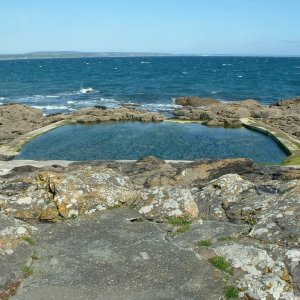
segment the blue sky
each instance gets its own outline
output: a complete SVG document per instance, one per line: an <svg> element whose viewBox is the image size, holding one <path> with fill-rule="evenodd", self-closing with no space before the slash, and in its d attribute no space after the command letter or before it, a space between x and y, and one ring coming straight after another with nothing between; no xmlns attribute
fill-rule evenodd
<svg viewBox="0 0 300 300"><path fill-rule="evenodd" d="M0 0L0 54L50 50L104 51L165 52L177 54L223 54L276 55L300 55L300 0L154 0L148 1L138 0Z"/></svg>

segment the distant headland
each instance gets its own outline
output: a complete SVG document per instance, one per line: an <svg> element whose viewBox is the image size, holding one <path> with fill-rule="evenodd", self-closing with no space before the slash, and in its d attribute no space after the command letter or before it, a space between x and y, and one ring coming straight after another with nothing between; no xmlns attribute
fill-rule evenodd
<svg viewBox="0 0 300 300"><path fill-rule="evenodd" d="M19 59L41 59L64 58L85 58L106 57L135 57L156 56L154 57L161 56L174 56L174 54L166 53L139 52L91 52L69 51L38 51L36 52L32 52L21 54L4 54L0 55L0 60Z"/></svg>

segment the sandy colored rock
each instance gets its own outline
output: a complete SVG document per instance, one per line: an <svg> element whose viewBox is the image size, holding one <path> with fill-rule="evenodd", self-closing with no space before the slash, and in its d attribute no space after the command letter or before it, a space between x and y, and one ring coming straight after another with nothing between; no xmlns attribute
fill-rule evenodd
<svg viewBox="0 0 300 300"><path fill-rule="evenodd" d="M218 100L210 98L202 98L194 96L187 96L185 97L179 97L175 99L175 104L185 106L192 106L196 107L203 106L207 106L216 105L220 103Z"/></svg>

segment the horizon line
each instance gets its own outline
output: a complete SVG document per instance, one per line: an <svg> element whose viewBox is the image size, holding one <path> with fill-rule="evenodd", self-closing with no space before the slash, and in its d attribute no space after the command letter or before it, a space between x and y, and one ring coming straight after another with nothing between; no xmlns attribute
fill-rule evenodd
<svg viewBox="0 0 300 300"><path fill-rule="evenodd" d="M65 54L65 55L69 54L70 55L74 54L81 55L79 54L91 55L90 59L91 58L104 57L111 55L115 57L146 56L152 57L159 56L166 56L164 57L171 56L183 56L206 57L214 56L225 57L300 57L300 54L250 54L246 54L240 53L242 54L222 53L206 53L202 54L192 53L172 53L164 52L130 51L88 51L66 50L58 50L60 51L52 50L44 50L40 51L36 50L38 51L34 51L19 53L0 53L0 57L10 56L12 57L16 56L37 55L47 55L45 54L53 55L57 54L58 55ZM24 59L30 59L25 57ZM54 56L50 58L55 58ZM36 57L37 59L40 57ZM30 58L33 59L33 57Z"/></svg>

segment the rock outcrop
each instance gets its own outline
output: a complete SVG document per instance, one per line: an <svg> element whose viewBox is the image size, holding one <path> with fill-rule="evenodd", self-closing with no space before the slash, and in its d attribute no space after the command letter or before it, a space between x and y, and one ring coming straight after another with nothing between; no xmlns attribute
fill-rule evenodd
<svg viewBox="0 0 300 300"><path fill-rule="evenodd" d="M60 120L60 116L54 116L44 117L41 110L26 105L18 104L11 104L7 105L0 105L0 146L17 137L23 134L47 125L56 121Z"/></svg>
<svg viewBox="0 0 300 300"><path fill-rule="evenodd" d="M282 100L268 107L263 106L256 101L251 99L226 103L210 101L209 105L201 104L203 105L183 104L184 107L176 110L174 114L178 118L182 120L196 120L201 121L208 126L237 127L242 126L240 119L243 118L252 118L269 125L275 128L280 129L289 134L299 139L300 135L300 97L296 97L291 99ZM195 106L202 106L200 107L193 107ZM183 99L187 99L184 96Z"/></svg>
<svg viewBox="0 0 300 300"><path fill-rule="evenodd" d="M0 146L27 133L55 122L64 120L68 123L94 123L110 121L129 121L152 122L158 122L162 121L166 118L160 113L131 109L124 107L113 109L106 109L102 107L98 107L84 108L68 115L60 114L44 116L41 111L42 110L25 105L19 104L10 104L6 105L0 105Z"/></svg>
<svg viewBox="0 0 300 300"><path fill-rule="evenodd" d="M194 96L188 96L184 97L179 97L175 99L175 104L185 106L191 106L196 107L205 106L218 105L220 102L218 100L210 98L202 98Z"/></svg>
<svg viewBox="0 0 300 300"><path fill-rule="evenodd" d="M60 239L59 231L52 237L58 240L50 241L43 233L39 235L40 222L50 223L46 228L51 231L66 226L66 230L78 225L85 232L84 226L93 218L93 223L103 225L110 222L107 218L101 219L104 210L116 223L124 208L135 211L134 216L128 220L133 224L156 224L157 239L153 239L147 247L154 247L154 243L165 243L166 239L178 252L174 251L172 259L176 260L183 249L187 249L192 256L186 260L188 264L197 258L208 269L214 257L225 259L229 265L226 270L216 271L211 279L217 281L228 272L232 275L226 279L227 284L234 285L238 291L241 299L291 299L297 290L296 262L300 260L300 228L299 224L300 190L300 175L298 169L274 167L256 167L250 160L240 159L197 161L190 163L170 163L150 157L136 162L100 162L76 163L64 168L27 168L27 173L20 168L0 177L1 188L0 193L0 242L2 246L0 264L6 264L6 276L13 273L16 267L21 268L20 264L26 265L36 246L29 247L24 237L32 236L42 241L42 246L36 248L44 253L41 261L32 265L33 271L37 263L51 277L52 271L47 270L48 254L46 248ZM22 279L22 271L15 276L0 278L1 297L14 292L18 284ZM193 291L189 299L198 299L199 293L196 288L200 283L190 283ZM100 247L97 257L107 258L108 252ZM142 251L141 260L147 260L153 254ZM138 241L140 236L133 237L133 226L130 232L123 233ZM205 276L199 268L197 276L202 283ZM32 277L43 285L43 279L37 274ZM91 244L98 243L94 240L82 240L82 243ZM37 292L28 282L27 291ZM26 222L36 222L37 230ZM65 225L59 221L67 219L71 220ZM158 236L165 231L165 236L162 241ZM119 236L114 243L124 243ZM14 256L15 264L6 262ZM117 278L116 271L111 271L112 278ZM75 251L76 242L71 240L74 245L71 251ZM110 227L114 237L116 228ZM110 264L116 263L111 256ZM50 263L58 258L52 257ZM21 288L20 295L26 291ZM63 259L62 264L68 263ZM85 272L94 272L90 269ZM226 289L226 285L220 289Z"/></svg>

